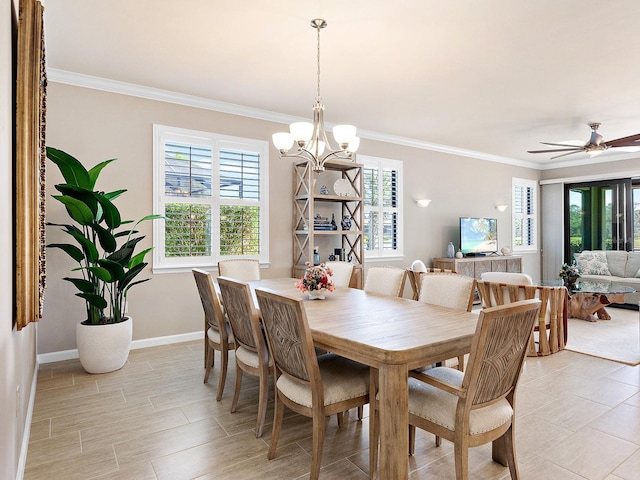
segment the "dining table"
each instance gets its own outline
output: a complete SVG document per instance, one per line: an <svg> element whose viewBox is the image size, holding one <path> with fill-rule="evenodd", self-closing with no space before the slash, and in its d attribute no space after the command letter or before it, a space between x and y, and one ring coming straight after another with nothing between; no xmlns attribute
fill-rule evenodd
<svg viewBox="0 0 640 480"><path fill-rule="evenodd" d="M275 278L249 282L255 297L255 288L267 289L282 295L303 299L305 311L315 346L378 369L378 397L380 442L379 467L379 479L408 479L408 372L412 369L428 365L469 353L478 318L477 313L456 310L408 299L369 293L363 290L344 287L326 293L324 300L310 300L307 293L300 292L295 286L296 278ZM373 479L376 472L370 472Z"/></svg>

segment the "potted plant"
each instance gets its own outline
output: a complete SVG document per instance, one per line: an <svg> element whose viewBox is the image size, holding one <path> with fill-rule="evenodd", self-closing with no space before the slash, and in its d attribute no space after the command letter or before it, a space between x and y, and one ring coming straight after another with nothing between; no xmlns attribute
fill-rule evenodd
<svg viewBox="0 0 640 480"><path fill-rule="evenodd" d="M559 277L563 280L564 284L570 291L575 290L577 281L580 276L580 272L578 267L575 263L571 264L563 263L559 272Z"/></svg>
<svg viewBox="0 0 640 480"><path fill-rule="evenodd" d="M65 152L51 147L46 147L47 157L57 165L66 182L54 186L60 194L52 197L64 205L73 223L46 223L58 227L73 239L73 243L51 243L48 247L62 249L79 265L71 271L78 275L62 278L77 287L76 296L84 299L86 306L86 319L77 325L76 336L79 356L83 367L90 373L104 373L122 368L128 357L132 332L132 319L126 315L126 298L130 288L150 279L135 280L147 265L144 258L153 248L147 248L135 254L136 247L143 238L135 228L140 222L164 217L160 215L149 215L142 218L130 228L122 226L133 224L130 220L123 221L119 211L113 201L127 190L122 189L106 193L95 188L101 170L116 159L104 161L87 170L77 159Z"/></svg>

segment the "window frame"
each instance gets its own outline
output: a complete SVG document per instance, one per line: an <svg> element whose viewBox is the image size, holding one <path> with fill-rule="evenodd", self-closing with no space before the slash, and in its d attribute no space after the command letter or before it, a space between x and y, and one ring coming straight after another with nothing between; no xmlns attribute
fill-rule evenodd
<svg viewBox="0 0 640 480"><path fill-rule="evenodd" d="M153 260L152 271L156 273L187 272L196 267L208 270L216 270L218 261L237 258L250 258L259 260L261 266L267 266L269 262L269 143L265 141L218 134L162 125L153 124L153 211L164 215L166 203L176 203L172 200L184 200L185 197L170 197L165 194L165 144L171 142L208 147L212 150L211 194L209 198L191 198L187 201L177 201L181 203L211 206L211 255L184 257L165 257L165 221L153 222ZM259 255L220 255L220 208L227 205L259 206L260 210L259 231L260 229ZM259 172L260 200L242 199L224 199L220 197L220 166L219 159L221 150L249 151L260 154Z"/></svg>
<svg viewBox="0 0 640 480"><path fill-rule="evenodd" d="M539 188L537 180L525 179L512 177L512 203L511 201L512 220L511 224L512 230L511 234L512 242L512 252L538 252L539 223L538 219L539 201ZM533 234L531 243L520 246L516 245L516 241L517 221L531 219L532 221ZM518 200L518 196L517 191L522 188L532 190L532 213L519 213L516 207Z"/></svg>
<svg viewBox="0 0 640 480"><path fill-rule="evenodd" d="M357 161L363 165L364 170L369 169L376 169L379 171L386 169L392 169L397 171L397 207L385 207L382 200L383 196L382 192L383 188L382 175L378 175L378 197L380 201L378 206L367 206L363 197L363 230L365 229L366 217L366 212L376 212L382 220L384 213L395 212L397 216L396 238L397 248L393 251L384 249L383 233L384 223L381 219L378 234L380 235L377 250L367 250L364 244L364 254L365 260L369 260L382 261L386 260L391 261L404 258L404 220L403 209L404 205L403 196L403 162L398 160L362 155L358 155ZM362 194L364 198L364 190Z"/></svg>

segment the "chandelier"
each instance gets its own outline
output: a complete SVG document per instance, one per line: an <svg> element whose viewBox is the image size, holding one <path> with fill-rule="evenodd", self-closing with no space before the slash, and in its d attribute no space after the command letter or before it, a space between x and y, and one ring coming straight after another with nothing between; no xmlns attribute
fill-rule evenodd
<svg viewBox="0 0 640 480"><path fill-rule="evenodd" d="M320 94L320 30L328 25L324 19L313 19L310 24L317 30L317 92L316 101L313 107L313 123L305 122L296 122L289 125L290 132L275 133L272 137L274 146L279 150L281 157L296 157L304 159L311 163L314 172L320 172L325 170L324 164L328 160L333 158L353 161L353 155L359 147L360 138L356 136L356 127L351 125L337 125L333 127L333 136L339 148L333 149L327 138L323 117L324 106ZM297 149L290 152L295 142Z"/></svg>

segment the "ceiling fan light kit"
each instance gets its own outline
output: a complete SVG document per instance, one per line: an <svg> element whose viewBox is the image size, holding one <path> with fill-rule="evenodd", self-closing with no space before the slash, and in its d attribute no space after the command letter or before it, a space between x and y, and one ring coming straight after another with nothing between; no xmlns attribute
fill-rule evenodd
<svg viewBox="0 0 640 480"><path fill-rule="evenodd" d="M603 137L597 131L601 124L596 122L588 124L592 130L590 138L585 144L581 146L560 143L540 142L544 145L559 147L564 147L560 148L528 151L528 153L536 154L537 153L555 153L564 152L559 155L551 157L552 160L569 155L582 152L588 153L590 157L597 155L602 152L611 148L632 147L640 149L640 134L637 134L605 142L603 141Z"/></svg>

